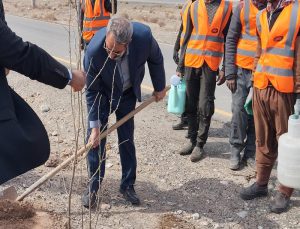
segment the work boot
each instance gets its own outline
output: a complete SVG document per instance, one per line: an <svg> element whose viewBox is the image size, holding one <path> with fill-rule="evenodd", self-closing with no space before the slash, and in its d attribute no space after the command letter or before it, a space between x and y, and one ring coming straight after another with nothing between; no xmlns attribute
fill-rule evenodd
<svg viewBox="0 0 300 229"><path fill-rule="evenodd" d="M205 152L203 148L203 146L201 146L197 145L193 150L191 156L190 155L190 160L193 162L197 162L201 160L203 156L203 155Z"/></svg>
<svg viewBox="0 0 300 229"><path fill-rule="evenodd" d="M120 188L120 193L123 194L123 197L132 204L135 205L140 205L140 201L135 191L133 186L131 186L133 185L129 186L125 189Z"/></svg>
<svg viewBox="0 0 300 229"><path fill-rule="evenodd" d="M256 182L252 184L252 185L248 187L243 189L240 193L240 197L244 200L251 200L260 197L267 196L268 192L268 187L267 183L266 185L259 186Z"/></svg>
<svg viewBox="0 0 300 229"><path fill-rule="evenodd" d="M272 203L270 208L271 212L278 214L282 213L286 211L287 211L290 201L290 197L289 197L284 194L280 192L278 192L274 198L273 202Z"/></svg>
<svg viewBox="0 0 300 229"><path fill-rule="evenodd" d="M230 166L229 167L230 169L236 171L234 170L239 170L240 166L240 164L239 160L230 160Z"/></svg>
<svg viewBox="0 0 300 229"><path fill-rule="evenodd" d="M240 152L241 150L233 146L231 146L231 150L230 163L229 168L232 170L238 170L240 167Z"/></svg>
<svg viewBox="0 0 300 229"><path fill-rule="evenodd" d="M197 144L193 144L192 142L190 142L184 146L179 152L179 154L183 156L186 155L190 155L192 152L196 145Z"/></svg>
<svg viewBox="0 0 300 229"><path fill-rule="evenodd" d="M182 130L189 125L188 124L188 123L184 121L180 120L180 122L176 124L175 124L172 126L173 130Z"/></svg>
<svg viewBox="0 0 300 229"><path fill-rule="evenodd" d="M94 208L96 207L97 197L97 192L93 191L92 190L90 194L90 191L88 187L83 194L81 200L82 200L82 204L85 208L89 209L90 208Z"/></svg>

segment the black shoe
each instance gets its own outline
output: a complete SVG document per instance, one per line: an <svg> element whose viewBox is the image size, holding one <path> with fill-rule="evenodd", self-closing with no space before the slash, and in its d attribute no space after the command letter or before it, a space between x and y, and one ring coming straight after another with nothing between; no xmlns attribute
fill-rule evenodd
<svg viewBox="0 0 300 229"><path fill-rule="evenodd" d="M230 160L230 163L229 168L234 171L239 170L240 166L240 164L239 160Z"/></svg>
<svg viewBox="0 0 300 229"><path fill-rule="evenodd" d="M193 150L191 156L190 155L190 160L193 162L197 162L201 160L205 152L203 148L203 147L197 145Z"/></svg>
<svg viewBox="0 0 300 229"><path fill-rule="evenodd" d="M176 124L175 124L172 126L173 130L182 130L186 127L188 126L187 122L184 122L180 121L180 123Z"/></svg>
<svg viewBox="0 0 300 229"><path fill-rule="evenodd" d="M288 211L287 210L289 206L290 198L284 194L280 192L279 191L276 195L270 208L271 212L278 214L282 213L286 211Z"/></svg>
<svg viewBox="0 0 300 229"><path fill-rule="evenodd" d="M268 185L259 186L256 182L250 186L246 188L243 189L240 193L240 197L244 200L251 200L259 197L263 197L268 195Z"/></svg>
<svg viewBox="0 0 300 229"><path fill-rule="evenodd" d="M94 208L96 207L97 197L97 192L95 191L91 191L91 195L90 192L89 187L83 194L81 200L82 200L82 204L84 207L89 209L90 208Z"/></svg>
<svg viewBox="0 0 300 229"><path fill-rule="evenodd" d="M197 145L195 144L194 144L190 142L184 146L179 152L179 154L183 156L186 155L190 155L195 147Z"/></svg>
<svg viewBox="0 0 300 229"><path fill-rule="evenodd" d="M125 189L120 188L120 193L123 194L123 197L132 204L135 205L140 205L140 201L135 191L133 186L130 186Z"/></svg>

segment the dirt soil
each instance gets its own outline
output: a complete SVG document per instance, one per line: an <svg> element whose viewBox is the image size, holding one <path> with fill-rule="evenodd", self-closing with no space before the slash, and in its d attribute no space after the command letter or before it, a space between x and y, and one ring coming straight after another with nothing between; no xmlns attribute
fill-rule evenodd
<svg viewBox="0 0 300 229"><path fill-rule="evenodd" d="M300 228L300 193L296 190L291 200L291 206L288 212L278 215L269 213L269 205L277 185L276 178L276 170L274 170L269 186L270 193L268 197L250 201L244 201L239 198L239 192L243 186L247 186L253 182L254 170L246 166L240 171L234 172L228 169L229 163L229 149L228 138L230 124L218 119L213 119L209 135L209 140L205 147L206 155L199 163L191 163L188 156L182 157L177 153L186 142L185 136L187 131L173 131L171 125L178 121L177 117L166 112L166 101L163 102L151 105L135 117L135 136L138 164L137 179L135 188L142 202L141 206L135 207L124 200L118 191L121 173L117 142L115 132L108 137L109 151L106 165L107 169L105 178L101 188L99 208L90 212L81 206L81 194L85 190L87 182L87 176L85 160L80 161L76 168L71 198L71 228L78 228L125 229L188 228L259 228ZM12 71L8 76L9 82L16 92L22 96L38 114L46 127L51 144L51 162L61 162L74 153L76 148L75 135L71 105L70 89L58 90L30 80ZM70 186L72 178L72 166L69 166L36 191L27 197L26 201L32 205L37 215L32 218L9 221L0 219L0 228L65 228L67 222L69 201ZM62 2L57 0L49 1L36 0L39 6L38 10L31 10L29 6L30 0L4 0L5 7L9 13L30 17L41 12L48 13L55 12L56 22L65 22L56 11L61 12L67 8ZM1 189L14 185L20 194L41 177L54 168L43 166L39 167L3 185ZM125 3L120 9L132 17L141 12L142 7L145 12L160 6L132 6ZM161 30L162 42L167 35L169 26L177 29L178 22L172 24L165 20L166 26L154 25ZM160 11L153 13L158 19L165 19L165 12L173 7L161 5ZM82 133L78 144L83 145ZM178 15L178 10L175 6L174 13ZM46 2L49 8L43 9ZM144 94L144 99L150 95ZM172 34L177 33L172 29ZM73 104L78 104L76 99ZM135 7L140 10L134 11ZM36 219L32 224L32 219Z"/></svg>

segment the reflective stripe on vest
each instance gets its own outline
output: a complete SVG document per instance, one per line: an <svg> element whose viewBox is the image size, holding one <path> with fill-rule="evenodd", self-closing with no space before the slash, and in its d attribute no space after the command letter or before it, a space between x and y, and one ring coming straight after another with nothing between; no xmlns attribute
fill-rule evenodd
<svg viewBox="0 0 300 229"><path fill-rule="evenodd" d="M218 8L210 25L209 25L207 12L204 0L198 0L193 3L191 9L191 14L193 25L193 29L192 34L188 43L185 58L185 66L189 67L198 68L202 66L205 61L212 70L215 71L217 70L224 54L224 37L222 33L229 19L231 13L232 7L232 3L228 1L221 0L220 4ZM201 21L201 25L199 25L199 21Z"/></svg>
<svg viewBox="0 0 300 229"><path fill-rule="evenodd" d="M262 53L258 62L254 76L254 85L256 88L263 89L271 82L275 89L283 93L292 93L294 89L294 74L293 70L295 42L300 25L299 10L299 5L298 1L296 1L285 7L275 22L271 31L269 28L267 16L267 12L263 11L259 16L259 21L257 21L257 29L260 35L262 49Z"/></svg>
<svg viewBox="0 0 300 229"><path fill-rule="evenodd" d="M242 10L241 8L240 18L242 26L242 29L240 37L237 45L236 58L236 65L242 68L248 69L252 70L254 61L254 57L256 52L257 41L256 30L256 15L258 11L258 9L253 5L252 0L244 0L244 4Z"/></svg>
<svg viewBox="0 0 300 229"><path fill-rule="evenodd" d="M95 0L94 8L92 5L91 0L85 0L85 9L83 23L83 32L82 30L84 42L89 42L96 32L102 28L107 26L107 24L110 18L110 13L105 9L104 4L104 0Z"/></svg>

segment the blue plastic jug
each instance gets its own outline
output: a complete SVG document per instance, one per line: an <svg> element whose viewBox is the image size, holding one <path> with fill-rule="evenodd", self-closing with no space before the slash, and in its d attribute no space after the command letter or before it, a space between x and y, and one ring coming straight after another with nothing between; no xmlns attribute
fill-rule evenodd
<svg viewBox="0 0 300 229"><path fill-rule="evenodd" d="M179 115L183 113L185 109L186 95L186 84L184 80L181 80L179 84L175 86L171 84L171 88L169 94L168 101L168 105L167 109L169 113L171 113Z"/></svg>

